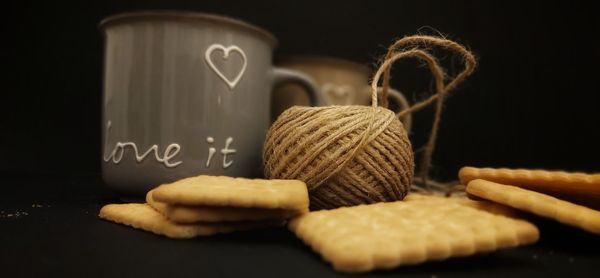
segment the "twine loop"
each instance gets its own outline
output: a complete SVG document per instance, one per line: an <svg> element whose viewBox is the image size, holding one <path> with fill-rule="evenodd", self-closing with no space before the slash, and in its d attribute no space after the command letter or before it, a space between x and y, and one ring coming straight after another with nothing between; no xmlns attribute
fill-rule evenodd
<svg viewBox="0 0 600 278"><path fill-rule="evenodd" d="M428 173L431 166L431 161L434 150L442 114L444 100L448 93L453 90L469 76L472 74L476 66L476 59L472 53L463 46L453 41L439 37L419 35L415 35L402 38L389 47L384 61L375 74L372 81L372 95L376 90L377 85L383 71L382 106L387 107L387 96L390 86L391 67L394 62L404 57L416 57L426 62L434 79L435 85L435 93L424 100L415 104L409 108L397 113L400 118L404 115L418 111L428 106L437 100L435 108L435 113L429 137L424 149L419 170L419 175L426 188L429 188L428 183ZM452 52L456 55L460 57L464 65L464 69L455 76L451 78L445 83L446 75L436 58L426 51L432 46L436 46ZM425 50L419 50L420 46Z"/></svg>

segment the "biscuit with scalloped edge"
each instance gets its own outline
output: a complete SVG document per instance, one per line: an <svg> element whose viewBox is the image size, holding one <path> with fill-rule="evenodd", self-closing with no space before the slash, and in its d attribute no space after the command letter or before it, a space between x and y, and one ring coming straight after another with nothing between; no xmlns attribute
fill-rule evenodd
<svg viewBox="0 0 600 278"><path fill-rule="evenodd" d="M472 200L464 196L452 196L448 197L440 195L428 195L420 193L410 193L405 197L404 201L420 201L431 202L433 206L437 202L447 202L449 201L454 202L480 210L486 211L493 214L498 214L510 217L515 217L518 215L518 211L508 206L485 200Z"/></svg>
<svg viewBox="0 0 600 278"><path fill-rule="evenodd" d="M478 179L469 182L466 189L468 193L476 196L485 199L548 218L553 219L561 223L577 227L592 233L600 235L600 211L582 206L541 193L513 186Z"/></svg>
<svg viewBox="0 0 600 278"><path fill-rule="evenodd" d="M432 200L428 198L418 198L413 200L364 205L311 212L292 219L289 223L289 228L300 238L338 271L345 272L364 272L376 269L389 269L404 265L412 265L431 260L442 260L452 257L467 256L480 252L485 252L537 242L539 230L532 224L523 220L518 220L480 210L449 200Z"/></svg>
<svg viewBox="0 0 600 278"><path fill-rule="evenodd" d="M147 204L139 203L130 203L128 204L108 204L100 209L99 217L110 221L122 224L172 238L178 238L182 239L191 238L199 236L207 236L222 233L227 233L284 224L283 221L267 222L243 222L211 223L179 224L170 221Z"/></svg>
<svg viewBox="0 0 600 278"><path fill-rule="evenodd" d="M600 173L595 174L575 173L560 171L534 170L523 169L489 168L462 167L459 172L459 177L461 184L466 185L471 181L477 179L481 179L499 183L512 185L554 196L558 198L593 207L600 208Z"/></svg>
<svg viewBox="0 0 600 278"><path fill-rule="evenodd" d="M259 179L236 178L223 176L211 176L201 175L194 177L187 178L168 184L162 185L155 189L152 196L157 201L170 204L212 206L275 209L294 210L307 211L309 203L308 192L306 184L299 180L291 180L275 179L271 180Z"/></svg>
<svg viewBox="0 0 600 278"><path fill-rule="evenodd" d="M153 199L153 190L147 193L146 198L147 203L170 220L177 223L215 222L245 221L270 220L278 219L281 220L288 219L299 214L308 212L308 209L302 210L263 209L259 208L222 207L210 206L201 206L175 205L159 202Z"/></svg>

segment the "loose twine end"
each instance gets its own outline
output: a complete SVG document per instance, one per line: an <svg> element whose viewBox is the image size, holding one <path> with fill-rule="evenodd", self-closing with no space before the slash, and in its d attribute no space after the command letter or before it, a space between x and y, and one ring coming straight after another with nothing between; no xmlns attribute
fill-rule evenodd
<svg viewBox="0 0 600 278"><path fill-rule="evenodd" d="M440 37L419 35L403 37L389 47L386 57L373 76L371 85L372 95L371 94L373 111L378 106L377 89L380 78L383 74L383 81L381 98L383 107L387 107L387 96L389 88L391 68L392 64L398 60L405 58L416 58L422 60L427 64L434 79L435 85L435 93L427 98L398 113L398 117L401 118L405 115L419 111L436 101L434 120L432 124L431 132L422 155L421 164L419 168L421 178L427 190L430 190L427 180L433 154L443 107L443 102L447 94L454 89L470 75L472 74L476 66L476 60L473 54L463 46L453 41ZM437 59L428 52L430 46L435 46L446 49L454 53L462 59L465 68L458 74L445 83L446 76ZM371 123L367 130L367 134L371 130L373 117L371 117Z"/></svg>

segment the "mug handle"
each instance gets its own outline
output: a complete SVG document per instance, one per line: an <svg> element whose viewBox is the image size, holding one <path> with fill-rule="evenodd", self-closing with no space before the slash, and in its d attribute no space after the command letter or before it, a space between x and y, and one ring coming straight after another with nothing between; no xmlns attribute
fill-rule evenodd
<svg viewBox="0 0 600 278"><path fill-rule="evenodd" d="M273 86L275 87L284 83L289 83L287 82L295 83L303 87L307 92L312 106L318 106L323 105L324 101L321 96L319 87L315 81L308 75L298 71L284 68L275 67L272 72L273 76Z"/></svg>
<svg viewBox="0 0 600 278"><path fill-rule="evenodd" d="M396 111L397 116L401 111L410 108L410 104L405 97L401 92L392 88L388 88L388 99L391 99L398 104L400 110ZM407 113L409 114L404 115L400 120L403 124L406 131L409 135L412 125L412 117L411 113ZM382 93L382 88L378 86L378 98L380 98ZM371 88L369 87L364 88L369 92L368 95L371 95Z"/></svg>

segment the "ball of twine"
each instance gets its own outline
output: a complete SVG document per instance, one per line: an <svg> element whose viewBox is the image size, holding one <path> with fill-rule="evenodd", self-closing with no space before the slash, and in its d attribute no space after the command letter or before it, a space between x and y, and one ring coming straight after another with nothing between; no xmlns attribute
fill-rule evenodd
<svg viewBox="0 0 600 278"><path fill-rule="evenodd" d="M375 74L371 85L372 91L372 106L293 107L283 112L268 131L263 154L265 165L265 174L266 178L299 179L306 183L309 189L311 209L326 209L379 202L402 200L411 187L414 171L414 164L412 148L405 129L398 118L423 108L438 99L440 104L448 89L456 86L458 78L463 79L472 72L474 65L474 57L463 47L453 42L441 38L425 36L414 36L401 39L392 46L388 55ZM408 57L418 58L428 65L434 77L436 86L436 94L396 115L386 108L378 107L377 90L379 80L384 71L389 70L393 62ZM436 59L424 50L415 48L407 49L406 45L426 46L430 44L438 45L453 50L457 50L472 63L465 63L466 69L446 85L444 83L444 73ZM428 142L428 146L435 142L435 138ZM439 122L434 120L434 130Z"/></svg>
<svg viewBox="0 0 600 278"><path fill-rule="evenodd" d="M410 144L406 132L393 112L377 106L374 113L372 108L367 106L333 106L312 108L295 106L285 111L272 126L268 134L264 153L266 165L265 170L266 176L270 178L289 178L303 180L309 187L311 208L329 208L381 201L398 200L404 197L412 180L414 163ZM373 122L369 119L371 114L375 116ZM362 136L372 129L368 137Z"/></svg>

